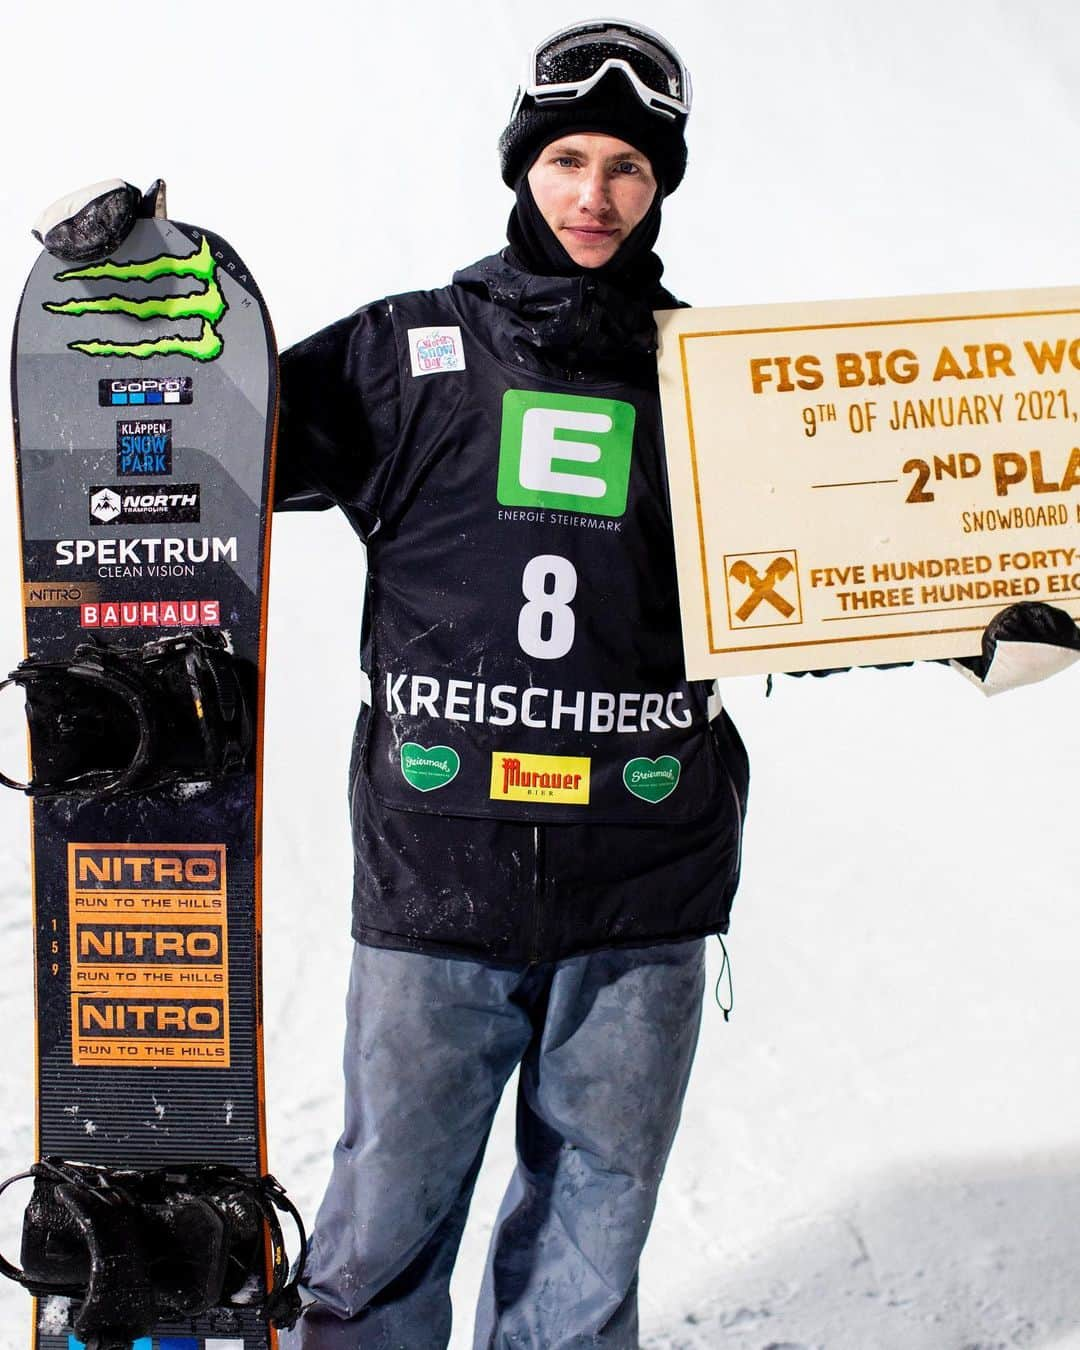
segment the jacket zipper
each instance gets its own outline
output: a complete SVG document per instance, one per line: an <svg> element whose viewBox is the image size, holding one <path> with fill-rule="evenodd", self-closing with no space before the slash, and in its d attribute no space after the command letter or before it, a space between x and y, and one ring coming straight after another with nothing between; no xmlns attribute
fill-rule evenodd
<svg viewBox="0 0 1080 1350"><path fill-rule="evenodd" d="M710 718L709 729L712 735L713 746L718 758L733 801L735 812L737 828L736 853L736 879L741 875L742 848L744 823L742 806L732 772L726 760L717 743L717 737Z"/></svg>
<svg viewBox="0 0 1080 1350"><path fill-rule="evenodd" d="M540 825L533 824L533 919L529 958L530 964L540 961L539 943L541 916L541 860Z"/></svg>
<svg viewBox="0 0 1080 1350"><path fill-rule="evenodd" d="M725 774L733 799L736 814L737 830L736 877L741 876L741 862L743 835L743 814L740 799L730 771L724 764Z"/></svg>

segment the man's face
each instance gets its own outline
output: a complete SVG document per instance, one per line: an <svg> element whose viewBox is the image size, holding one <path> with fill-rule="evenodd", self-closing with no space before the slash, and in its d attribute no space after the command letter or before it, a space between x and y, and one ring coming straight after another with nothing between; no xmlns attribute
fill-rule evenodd
<svg viewBox="0 0 1080 1350"><path fill-rule="evenodd" d="M528 180L535 202L549 227L575 263L586 268L597 268L609 261L649 209L658 186L647 156L620 139L598 133L582 132L555 139L545 147L529 171Z"/></svg>

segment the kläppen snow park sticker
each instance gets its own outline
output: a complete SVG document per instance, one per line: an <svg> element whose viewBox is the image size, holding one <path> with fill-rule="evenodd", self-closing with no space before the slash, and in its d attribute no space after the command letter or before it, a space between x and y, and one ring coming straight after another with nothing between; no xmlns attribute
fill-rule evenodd
<svg viewBox="0 0 1080 1350"><path fill-rule="evenodd" d="M448 746L436 746L426 748L416 743L406 742L402 747L400 760L403 776L412 787L424 793L447 785L457 775L461 762L456 751Z"/></svg>
<svg viewBox="0 0 1080 1350"><path fill-rule="evenodd" d="M635 758L624 765L623 776L624 785L634 795L647 802L655 804L663 800L675 790L681 774L681 763L676 757L664 755L654 760L644 757Z"/></svg>

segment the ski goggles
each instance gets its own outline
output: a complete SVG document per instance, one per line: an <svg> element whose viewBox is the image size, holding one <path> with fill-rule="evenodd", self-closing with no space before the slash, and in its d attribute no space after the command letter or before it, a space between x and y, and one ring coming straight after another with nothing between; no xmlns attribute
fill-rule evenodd
<svg viewBox="0 0 1080 1350"><path fill-rule="evenodd" d="M689 70L673 47L661 35L641 26L614 19L599 19L566 27L547 38L533 49L526 74L515 100L511 120L517 115L526 96L539 105L568 102L586 96L610 70L620 70L646 108L669 119L690 113L692 95Z"/></svg>

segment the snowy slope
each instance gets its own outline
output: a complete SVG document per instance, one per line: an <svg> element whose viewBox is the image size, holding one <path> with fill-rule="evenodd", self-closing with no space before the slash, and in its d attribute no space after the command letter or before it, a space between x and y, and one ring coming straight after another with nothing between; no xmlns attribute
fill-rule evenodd
<svg viewBox="0 0 1080 1350"><path fill-rule="evenodd" d="M1080 837L1076 824L1080 674L989 702L947 670L932 667L810 680L732 681L724 693L750 747L755 776L732 940L736 1007L731 1024L707 1007L700 1054L642 1274L642 1344L650 1350L917 1350L1080 1349L1080 1073L1075 1045ZM498 180L493 151L527 44L582 10L568 3L470 3L420 10L318 0L286 18L246 2L216 7L212 40L193 44L182 7L56 3L10 15L0 57L0 111L11 140L0 195L0 310L11 315L35 249L25 230L39 206L73 185L113 175L169 179L172 214L215 227L235 243L261 282L284 345L379 293L442 282L454 267L497 246L511 198ZM1080 10L1062 0L1023 10L1002 0L914 0L896 9L855 0L758 0L753 6L641 0L633 14L673 36L697 77L689 177L666 209L661 244L672 288L702 304L1055 284L1077 279L1080 191L1073 165L1080 115L1074 70ZM341 520L280 519L272 566L265 903L271 1166L313 1215L340 1117L338 1064L348 944L349 848L343 780L360 679L355 658L364 562ZM25 1167L33 1152L25 803L0 800L0 1025L5 1029L0 1176ZM455 1283L455 1350L463 1350L490 1223L512 1162L511 1113L504 1105L481 1177ZM0 479L0 666L20 656L12 479ZM28 1299L0 1288L0 1350L26 1346ZM0 764L20 767L24 738L16 699L0 705ZM119 118L96 130L88 108L121 106L138 93L154 100L157 116ZM17 1204L0 1205L0 1248L17 1252Z"/></svg>

